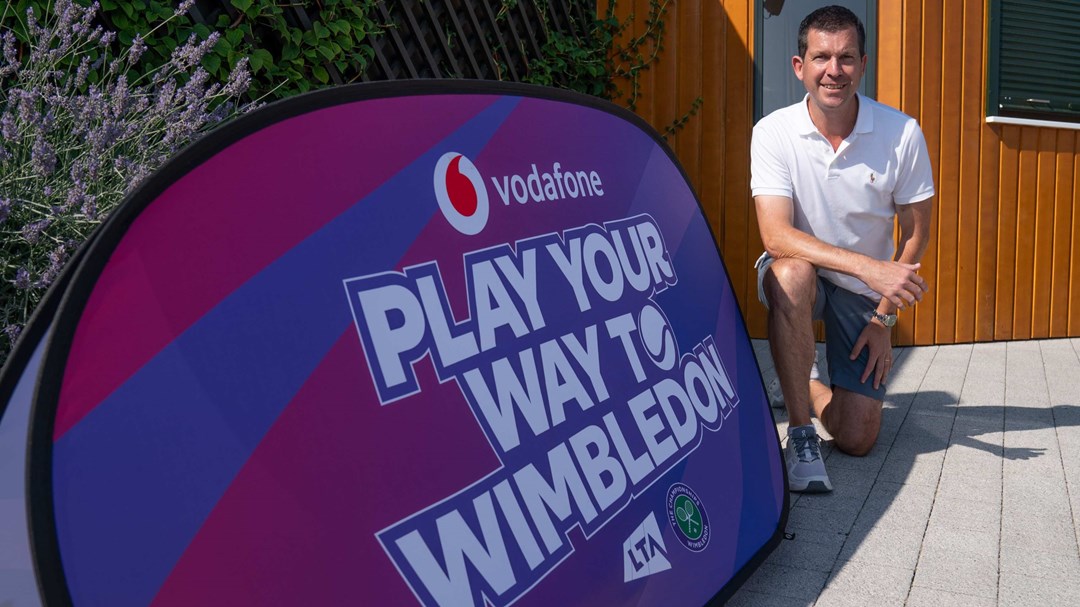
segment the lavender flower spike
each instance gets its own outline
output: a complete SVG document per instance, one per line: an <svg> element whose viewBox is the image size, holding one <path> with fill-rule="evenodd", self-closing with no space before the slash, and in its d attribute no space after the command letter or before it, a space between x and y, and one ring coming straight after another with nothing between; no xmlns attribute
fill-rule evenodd
<svg viewBox="0 0 1080 607"><path fill-rule="evenodd" d="M98 5L82 6L82 0L51 0L33 3L51 7L39 16L28 8L24 29L7 29L13 18L0 8L0 176L0 328L0 365L4 362L24 324L50 284L59 276L71 255L129 192L179 150L221 120L237 113L235 99L249 87L250 75L246 60L237 64L224 83L202 70L199 64L221 36L215 32L202 41L195 35L177 49L164 65L150 65L138 79L128 72L140 59L145 62L150 38L161 24L135 37L127 48L115 49L116 35L94 24ZM194 1L185 0L165 22L190 11Z"/></svg>

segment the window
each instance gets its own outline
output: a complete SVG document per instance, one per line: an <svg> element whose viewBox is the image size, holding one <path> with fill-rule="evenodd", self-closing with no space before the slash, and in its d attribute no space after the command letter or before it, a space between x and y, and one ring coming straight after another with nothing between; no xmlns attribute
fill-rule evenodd
<svg viewBox="0 0 1080 607"><path fill-rule="evenodd" d="M1075 0L991 0L990 38L988 69L988 115L1072 122L1080 122L1080 3Z"/></svg>
<svg viewBox="0 0 1080 607"><path fill-rule="evenodd" d="M775 110L796 102L804 96L805 88L793 73L791 59L797 52L797 36L800 23L810 13L819 8L832 4L844 6L856 14L863 23L866 31L866 50L870 58L865 75L860 85L859 92L870 97L875 96L875 56L877 21L876 0L786 0L757 0L756 23L755 77L756 83L755 108L755 118L759 118Z"/></svg>

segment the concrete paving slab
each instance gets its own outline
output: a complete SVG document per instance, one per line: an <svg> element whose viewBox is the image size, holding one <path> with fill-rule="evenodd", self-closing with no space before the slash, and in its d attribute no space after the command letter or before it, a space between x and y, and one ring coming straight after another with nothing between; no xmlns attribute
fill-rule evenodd
<svg viewBox="0 0 1080 607"><path fill-rule="evenodd" d="M1072 521L1062 518L1031 517L1016 519L1003 515L1001 538L1001 552L1035 550L1059 554L1077 558L1077 543Z"/></svg>
<svg viewBox="0 0 1080 607"><path fill-rule="evenodd" d="M847 538L847 533L824 532L806 529L795 531L793 539L785 539L769 557L768 562L772 564L781 565L796 568L801 568L828 573L834 569L836 559Z"/></svg>
<svg viewBox="0 0 1080 607"><path fill-rule="evenodd" d="M986 502L1000 505L1002 498L1002 486L1000 478L991 478L967 475L963 471L949 470L943 470L938 488L938 497L961 499L967 499Z"/></svg>
<svg viewBox="0 0 1080 607"><path fill-rule="evenodd" d="M909 485L879 481L873 487L855 523L855 528L866 528L876 526L912 527L920 529L924 529L934 501L935 489L919 485Z"/></svg>
<svg viewBox="0 0 1080 607"><path fill-rule="evenodd" d="M938 495L934 501L929 523L930 526L939 525L954 529L990 533L1000 533L1001 509L1000 504L976 500L949 498Z"/></svg>
<svg viewBox="0 0 1080 607"><path fill-rule="evenodd" d="M1074 534L1079 546L1080 544L1080 491L1073 491L1070 495L1070 499L1073 515L1073 520Z"/></svg>
<svg viewBox="0 0 1080 607"><path fill-rule="evenodd" d="M976 596L992 600L997 597L998 563L963 554L950 556L939 556L920 558L916 569L913 585L952 593Z"/></svg>
<svg viewBox="0 0 1080 607"><path fill-rule="evenodd" d="M963 406L959 408L952 427L954 439L958 436L963 437L972 436L987 437L996 435L999 439L994 443L1001 446L1003 437L1005 409L1003 405L987 405L983 406Z"/></svg>
<svg viewBox="0 0 1080 607"><path fill-rule="evenodd" d="M726 607L813 607L816 601L816 597L799 599L765 592L755 592L742 588L726 603Z"/></svg>
<svg viewBox="0 0 1080 607"><path fill-rule="evenodd" d="M1037 550L1006 550L1001 552L1000 567L1001 572L1037 578L1053 579L1076 580L1080 579L1080 560L1073 555L1067 555Z"/></svg>
<svg viewBox="0 0 1080 607"><path fill-rule="evenodd" d="M976 406L988 404L1000 404L1004 402L1005 394L1006 362L1007 364L1006 343L990 343L988 344L977 344L973 346L960 402L961 406Z"/></svg>
<svg viewBox="0 0 1080 607"><path fill-rule="evenodd" d="M987 565L996 570L998 564L1000 531L978 531L948 527L931 518L924 536L920 560L932 560L953 561L961 559Z"/></svg>
<svg viewBox="0 0 1080 607"><path fill-rule="evenodd" d="M815 607L863 607L870 605L885 607L904 607L905 598L882 597L873 595L865 588L847 588L837 589L827 588L823 591L815 604Z"/></svg>
<svg viewBox="0 0 1080 607"><path fill-rule="evenodd" d="M1080 595L1080 580L1076 579L1066 580L1051 580L1003 572L1000 577L999 606L1004 607L1069 606L1077 604L1077 599Z"/></svg>
<svg viewBox="0 0 1080 607"><path fill-rule="evenodd" d="M804 504L800 503L790 507L787 527L788 531L797 533L801 530L808 530L847 535L850 532L858 515L858 511L854 509L840 510L808 507Z"/></svg>
<svg viewBox="0 0 1080 607"><path fill-rule="evenodd" d="M825 593L841 591L869 599L863 605L877 604L881 601L898 601L902 603L908 594L914 575L914 569L896 568L855 561L848 561L841 564L827 581L825 588Z"/></svg>
<svg viewBox="0 0 1080 607"><path fill-rule="evenodd" d="M1003 488L1003 512L1007 514L1015 513L1028 516L1036 515L1043 516L1068 515L1070 511L1069 494L1063 475L1059 474L1056 478L1036 475L1026 475L1023 470L1013 468L1004 472L1002 480Z"/></svg>
<svg viewBox="0 0 1080 607"><path fill-rule="evenodd" d="M856 459L826 447L826 462L836 490L830 495L794 496L788 526L802 540L781 547L755 585L736 595L737 605L925 605L972 606L1080 604L1080 468L1080 339L893 349L896 362L884 405L882 431L870 456ZM807 591L824 571L830 558L836 559L813 596ZM774 578L796 575L798 591ZM754 351L767 355L756 342ZM786 416L777 415L778 427Z"/></svg>
<svg viewBox="0 0 1080 607"><path fill-rule="evenodd" d="M905 607L997 607L996 597L992 598L967 595L918 586L913 586L909 594Z"/></svg>
<svg viewBox="0 0 1080 607"><path fill-rule="evenodd" d="M942 470L942 474L954 472L984 478L1000 479L1002 474L1002 448L998 445L982 441L983 436L994 441L994 435L960 436L954 436L953 441L950 445L944 459Z"/></svg>
<svg viewBox="0 0 1080 607"><path fill-rule="evenodd" d="M915 527L895 527L882 525L853 530L838 557L842 561L852 561L902 569L916 569L923 536L923 530Z"/></svg>
<svg viewBox="0 0 1080 607"><path fill-rule="evenodd" d="M745 590L794 599L808 600L812 603L820 593L828 576L827 573L800 568L795 568L768 563L764 563L759 568L746 582L743 587Z"/></svg>
<svg viewBox="0 0 1080 607"><path fill-rule="evenodd" d="M919 484L935 488L938 485L945 453L943 449L929 452L923 452L904 444L899 439L890 452L878 476L879 482L888 482L910 484Z"/></svg>

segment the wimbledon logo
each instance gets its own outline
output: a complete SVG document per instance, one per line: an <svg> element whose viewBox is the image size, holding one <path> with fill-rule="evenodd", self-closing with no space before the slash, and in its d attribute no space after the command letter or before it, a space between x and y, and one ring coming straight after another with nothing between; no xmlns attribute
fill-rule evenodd
<svg viewBox="0 0 1080 607"><path fill-rule="evenodd" d="M667 510L671 526L676 532L676 536L685 547L694 552L699 552L705 549L709 542L711 533L708 517L698 496L689 486L677 482L669 488L667 498Z"/></svg>
<svg viewBox="0 0 1080 607"><path fill-rule="evenodd" d="M448 152L439 159L434 170L434 189L441 211L449 223L458 231L467 235L474 235L482 231L487 222L489 211L488 197L480 173L472 162L464 155L454 152Z"/></svg>

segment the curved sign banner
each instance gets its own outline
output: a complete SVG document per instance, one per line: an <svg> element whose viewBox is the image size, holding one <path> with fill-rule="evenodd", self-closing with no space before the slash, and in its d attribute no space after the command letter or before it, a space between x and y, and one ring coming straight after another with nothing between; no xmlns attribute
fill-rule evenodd
<svg viewBox="0 0 1080 607"><path fill-rule="evenodd" d="M34 395L28 468L30 528L40 586L47 605L631 605L701 605L727 597L779 540L788 508L779 444L757 364L723 263L694 193L670 151L641 120L603 101L537 87L473 82L419 81L338 88L276 103L228 124L181 153L116 211L85 254L52 320Z"/></svg>

